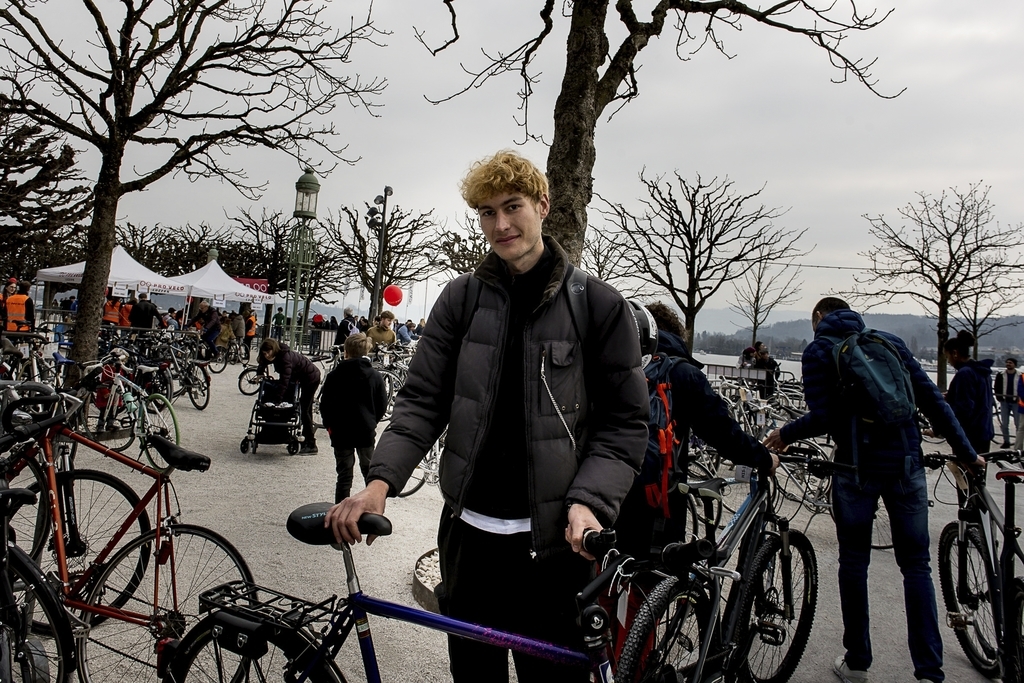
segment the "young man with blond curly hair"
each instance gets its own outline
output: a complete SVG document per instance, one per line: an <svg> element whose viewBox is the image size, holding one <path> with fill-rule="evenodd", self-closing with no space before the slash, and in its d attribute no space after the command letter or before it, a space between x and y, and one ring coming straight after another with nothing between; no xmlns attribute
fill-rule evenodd
<svg viewBox="0 0 1024 683"><path fill-rule="evenodd" d="M383 513L387 496L400 492L416 466L448 424L439 484L445 501L438 536L442 581L437 595L443 612L457 618L565 644L581 646L573 597L588 581L593 568L582 548L583 530L613 524L643 458L647 442L648 399L636 326L626 302L614 288L592 277L576 278L564 250L541 230L550 207L546 177L531 163L514 152L504 151L474 164L461 184L462 197L477 214L492 251L473 273L461 276L448 285L435 303L389 423L374 452L366 489L331 509L327 519L337 537L353 543L361 539L356 524L362 512ZM454 681L508 681L508 652L453 636L448 641ZM519 680L588 681L589 673L514 654Z"/></svg>

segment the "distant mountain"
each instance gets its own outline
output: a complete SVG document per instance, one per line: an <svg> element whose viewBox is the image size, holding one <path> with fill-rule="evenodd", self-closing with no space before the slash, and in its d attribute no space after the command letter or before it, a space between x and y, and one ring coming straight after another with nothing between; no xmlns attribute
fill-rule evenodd
<svg viewBox="0 0 1024 683"><path fill-rule="evenodd" d="M866 313L863 318L869 327L888 331L902 338L916 355L927 358L935 357L936 337L936 320L920 315L900 314ZM1024 347L1024 316L1010 316L1003 321L1013 324L982 336L979 345L980 355L989 357L1020 353ZM809 315L801 313L791 319L778 321L766 326L760 330L758 336L770 345L773 339L800 339L808 341L813 338ZM726 309L704 310L697 316L697 331L719 332L745 338L749 335L749 327L744 330L736 324L737 314ZM951 334L962 327L955 322L950 325ZM785 311L779 315L792 315L794 311Z"/></svg>

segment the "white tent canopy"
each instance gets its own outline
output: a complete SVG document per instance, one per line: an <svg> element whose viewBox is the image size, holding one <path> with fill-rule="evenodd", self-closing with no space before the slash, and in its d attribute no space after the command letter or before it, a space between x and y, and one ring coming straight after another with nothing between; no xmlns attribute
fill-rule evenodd
<svg viewBox="0 0 1024 683"><path fill-rule="evenodd" d="M219 265L216 261L211 261L205 266L192 272L177 276L170 279L186 288L189 297L201 297L222 298L229 300L264 304L273 303L274 299L273 295L264 293L242 284L230 277Z"/></svg>
<svg viewBox="0 0 1024 683"><path fill-rule="evenodd" d="M121 246L116 245L111 257L110 271L107 284L111 287L121 285L131 289L160 294L186 295L185 285L153 272L132 258ZM80 283L84 273L86 262L83 261L69 265L42 269L36 273L35 280L40 281L74 284Z"/></svg>

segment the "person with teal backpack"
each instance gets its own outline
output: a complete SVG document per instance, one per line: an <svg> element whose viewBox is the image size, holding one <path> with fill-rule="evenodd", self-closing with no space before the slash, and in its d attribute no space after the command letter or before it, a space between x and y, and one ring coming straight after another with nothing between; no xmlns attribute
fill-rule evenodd
<svg viewBox="0 0 1024 683"><path fill-rule="evenodd" d="M856 465L856 474L836 474L833 478L832 500L839 550L838 580L843 621L845 653L835 658L834 671L843 683L867 683L872 657L869 632L867 572L871 556L871 537L875 512L881 500L890 517L895 558L903 575L909 647L917 680L943 682L942 647L930 562L928 524L928 490L920 454L920 435L914 417L917 408L945 435L956 456L967 465L983 465L951 409L901 339L889 333L866 329L863 319L842 299L827 297L819 301L812 312L813 341L803 350L802 371L808 413L767 436L765 446L778 451L797 441L828 434L836 444L834 460Z"/></svg>

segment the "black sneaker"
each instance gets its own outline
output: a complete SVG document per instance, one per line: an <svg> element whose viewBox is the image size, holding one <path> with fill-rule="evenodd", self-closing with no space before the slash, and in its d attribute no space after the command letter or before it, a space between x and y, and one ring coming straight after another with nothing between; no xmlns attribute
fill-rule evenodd
<svg viewBox="0 0 1024 683"><path fill-rule="evenodd" d="M313 455L318 453L318 447L314 444L305 444L300 447L298 455Z"/></svg>

